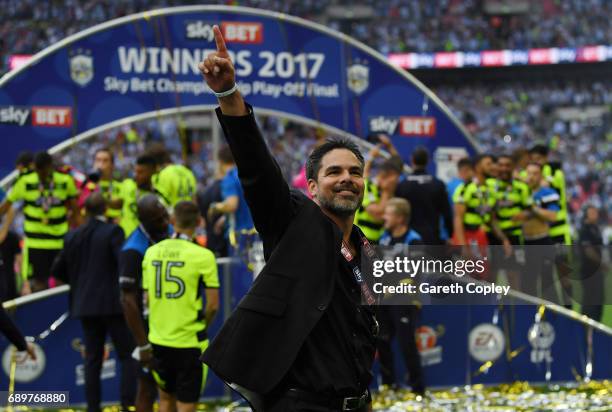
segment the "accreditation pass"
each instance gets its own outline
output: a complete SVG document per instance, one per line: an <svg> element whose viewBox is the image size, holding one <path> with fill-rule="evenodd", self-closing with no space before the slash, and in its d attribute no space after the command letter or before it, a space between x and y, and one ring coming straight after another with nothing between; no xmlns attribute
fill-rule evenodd
<svg viewBox="0 0 612 412"><path fill-rule="evenodd" d="M0 391L0 407L7 407L11 406L15 407L20 406L45 408L50 407L65 407L69 406L69 391L16 391L12 392L6 391Z"/></svg>

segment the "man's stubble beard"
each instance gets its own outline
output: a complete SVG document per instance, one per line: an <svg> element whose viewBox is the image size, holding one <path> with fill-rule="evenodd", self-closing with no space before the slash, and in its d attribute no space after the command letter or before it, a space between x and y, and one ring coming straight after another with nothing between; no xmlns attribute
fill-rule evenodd
<svg viewBox="0 0 612 412"><path fill-rule="evenodd" d="M317 198L321 207L336 215L340 217L347 217L355 214L361 205L363 200L363 194L357 196L356 200L345 199L341 199L335 196L329 197L317 196Z"/></svg>

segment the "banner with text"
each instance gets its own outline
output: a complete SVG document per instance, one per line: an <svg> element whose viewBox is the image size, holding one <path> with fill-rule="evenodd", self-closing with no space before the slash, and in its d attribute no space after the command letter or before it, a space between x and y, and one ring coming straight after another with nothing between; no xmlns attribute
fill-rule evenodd
<svg viewBox="0 0 612 412"><path fill-rule="evenodd" d="M216 99L203 81L197 66L215 47L212 28L216 23L221 27L235 66L241 92L254 107L301 119L362 138L374 133L385 133L391 136L403 157L408 161L411 149L421 143L430 149L443 170L453 171L446 164L465 154L474 154L475 148L459 123L436 97L404 71L389 64L383 56L353 40L319 25L284 15L244 8L216 6L195 6L164 9L129 16L97 26L70 37L36 55L23 66L0 78L0 132L5 138L4 150L0 154L0 175L11 171L19 151L48 149L68 139L128 118L135 119L157 111L199 106L210 109L216 105Z"/></svg>

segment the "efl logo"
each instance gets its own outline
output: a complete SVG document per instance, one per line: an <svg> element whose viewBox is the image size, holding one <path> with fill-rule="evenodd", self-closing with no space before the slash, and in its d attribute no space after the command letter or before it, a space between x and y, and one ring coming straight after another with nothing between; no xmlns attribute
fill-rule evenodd
<svg viewBox="0 0 612 412"><path fill-rule="evenodd" d="M400 118L398 134L404 136L413 137L411 136L422 137L434 137L436 132L436 119L432 117L405 116Z"/></svg>
<svg viewBox="0 0 612 412"><path fill-rule="evenodd" d="M72 127L72 113L70 107L33 106L32 109L32 126L55 127Z"/></svg>
<svg viewBox="0 0 612 412"><path fill-rule="evenodd" d="M257 44L263 43L263 26L261 23L239 22L221 22L221 30L225 40L228 43Z"/></svg>

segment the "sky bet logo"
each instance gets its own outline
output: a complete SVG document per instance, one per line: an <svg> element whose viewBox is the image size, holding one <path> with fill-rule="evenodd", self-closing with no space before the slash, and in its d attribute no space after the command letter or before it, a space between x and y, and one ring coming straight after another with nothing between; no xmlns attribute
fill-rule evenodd
<svg viewBox="0 0 612 412"><path fill-rule="evenodd" d="M383 133L389 135L393 135L397 129L397 126L399 122L399 119L390 117L382 116L378 116L374 117L371 117L369 121L369 129L371 133Z"/></svg>
<svg viewBox="0 0 612 412"><path fill-rule="evenodd" d="M11 105L9 106L0 106L0 124L11 124L15 125L24 126L29 118L30 112L30 107L16 106Z"/></svg>
<svg viewBox="0 0 612 412"><path fill-rule="evenodd" d="M72 127L72 110L70 107L50 106L39 106L27 107L10 105L12 106L0 106L0 124L15 125L21 126L30 125L40 127Z"/></svg>
<svg viewBox="0 0 612 412"><path fill-rule="evenodd" d="M226 42L229 43L254 44L259 44L263 42L263 27L261 23L243 22L221 22L220 28ZM186 30L186 38L192 40L203 40L209 42L214 42L213 22L207 21L187 21L185 26Z"/></svg>
<svg viewBox="0 0 612 412"><path fill-rule="evenodd" d="M253 44L259 44L263 42L263 26L261 23L241 22L222 22L221 26L221 30L226 42L230 43Z"/></svg>
<svg viewBox="0 0 612 412"><path fill-rule="evenodd" d="M187 21L186 28L186 38L196 40L205 40L211 43L214 39L213 24L212 22L198 21Z"/></svg>
<svg viewBox="0 0 612 412"><path fill-rule="evenodd" d="M383 133L389 135L398 135L410 137L434 137L436 132L436 119L432 117L410 116L393 117L387 116L377 116L369 118L369 129L370 133Z"/></svg>
<svg viewBox="0 0 612 412"><path fill-rule="evenodd" d="M72 113L70 107L37 106L33 106L32 109L32 126L51 127L72 127Z"/></svg>

